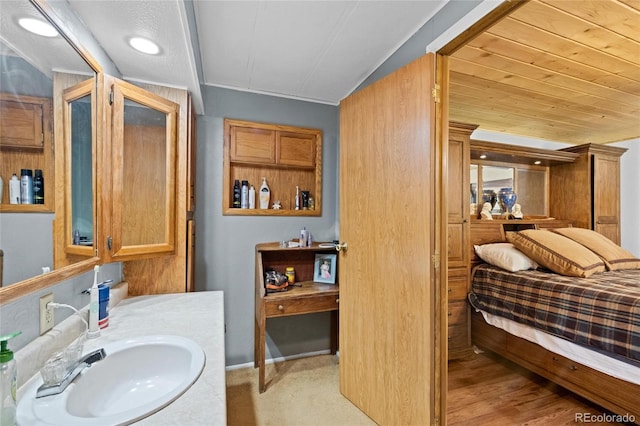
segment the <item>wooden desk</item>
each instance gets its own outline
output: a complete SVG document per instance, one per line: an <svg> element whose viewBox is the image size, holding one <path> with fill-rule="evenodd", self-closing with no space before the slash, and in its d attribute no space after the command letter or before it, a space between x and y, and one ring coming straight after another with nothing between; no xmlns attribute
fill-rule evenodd
<svg viewBox="0 0 640 426"><path fill-rule="evenodd" d="M261 394L266 389L265 378L265 344L266 322L267 318L331 311L331 340L330 349L332 354L336 353L338 345L338 326L339 288L337 284L330 284L313 282L314 266L316 254L337 254L334 248L320 248L318 243L314 243L313 247L299 248L280 248L279 243L264 243L256 245L255 251L255 314L254 367L259 367L259 390ZM283 274L287 266L294 266L296 274L296 284L301 284L301 287L294 286L283 292L271 293L265 293L264 282L264 271L272 268Z"/></svg>

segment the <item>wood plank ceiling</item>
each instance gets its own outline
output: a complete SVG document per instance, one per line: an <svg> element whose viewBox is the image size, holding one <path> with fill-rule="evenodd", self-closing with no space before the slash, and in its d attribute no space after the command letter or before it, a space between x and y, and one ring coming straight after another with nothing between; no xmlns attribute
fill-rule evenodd
<svg viewBox="0 0 640 426"><path fill-rule="evenodd" d="M531 0L450 56L450 120L476 124L482 129L574 144L623 141L640 137L640 0Z"/></svg>

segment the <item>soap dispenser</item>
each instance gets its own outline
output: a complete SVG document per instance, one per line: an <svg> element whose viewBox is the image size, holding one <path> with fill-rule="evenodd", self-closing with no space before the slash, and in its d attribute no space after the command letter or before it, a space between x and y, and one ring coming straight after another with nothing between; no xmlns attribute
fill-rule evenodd
<svg viewBox="0 0 640 426"><path fill-rule="evenodd" d="M270 196L270 189L266 181L266 177L262 177L262 184L260 188L259 193L260 209L267 209L269 208Z"/></svg>
<svg viewBox="0 0 640 426"><path fill-rule="evenodd" d="M16 425L16 417L17 369L13 352L7 348L7 341L22 333L18 331L8 335L0 336L0 425Z"/></svg>

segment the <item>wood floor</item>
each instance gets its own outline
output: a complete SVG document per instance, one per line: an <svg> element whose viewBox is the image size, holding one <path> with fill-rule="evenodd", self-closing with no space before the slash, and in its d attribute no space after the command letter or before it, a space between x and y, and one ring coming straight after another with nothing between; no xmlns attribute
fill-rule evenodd
<svg viewBox="0 0 640 426"><path fill-rule="evenodd" d="M460 425L489 425L493 426L532 425L574 425L587 422L579 422L579 415L593 417L608 413L598 406L500 357L487 353L471 355L464 359L449 361L449 367L447 424L451 426ZM591 422L600 425L620 425L624 423Z"/></svg>

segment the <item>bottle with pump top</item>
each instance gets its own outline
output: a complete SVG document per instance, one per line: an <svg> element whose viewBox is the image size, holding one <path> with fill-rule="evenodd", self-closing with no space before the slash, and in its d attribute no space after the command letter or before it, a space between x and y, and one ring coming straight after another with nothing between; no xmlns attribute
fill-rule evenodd
<svg viewBox="0 0 640 426"><path fill-rule="evenodd" d="M45 192L44 184L44 180L41 169L35 169L35 176L33 180L33 184L34 204L44 204L44 190Z"/></svg>
<svg viewBox="0 0 640 426"><path fill-rule="evenodd" d="M16 332L6 335L0 337L0 425L16 425L16 404L17 382L17 367L13 352L7 348L7 341L21 334L21 332Z"/></svg>
<svg viewBox="0 0 640 426"><path fill-rule="evenodd" d="M270 195L270 189L266 181L266 177L262 177L262 184L260 188L259 198L260 200L260 209L268 209L269 207Z"/></svg>

